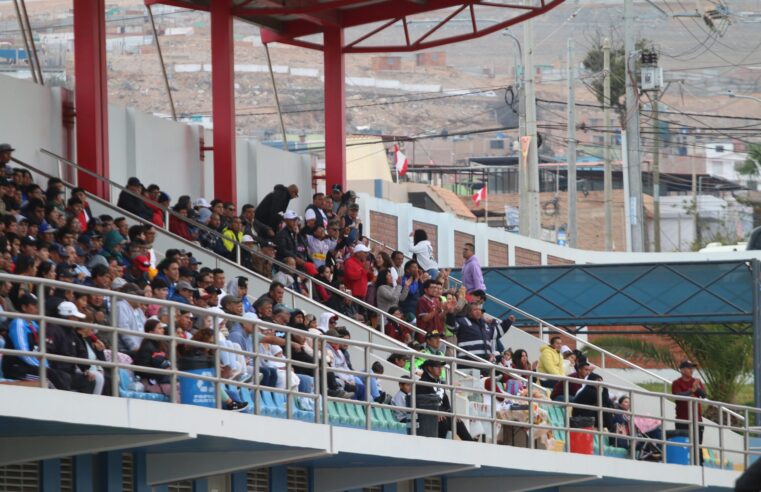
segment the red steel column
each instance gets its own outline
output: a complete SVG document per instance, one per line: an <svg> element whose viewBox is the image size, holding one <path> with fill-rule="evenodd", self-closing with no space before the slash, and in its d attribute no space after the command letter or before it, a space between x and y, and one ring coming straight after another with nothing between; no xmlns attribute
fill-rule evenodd
<svg viewBox="0 0 761 492"><path fill-rule="evenodd" d="M339 28L327 28L324 33L324 92L326 187L329 192L331 185L340 184L345 190L346 180L345 87L345 70L343 48L343 31Z"/></svg>
<svg viewBox="0 0 761 492"><path fill-rule="evenodd" d="M108 144L108 106L105 17L105 0L74 0L75 103L76 115L76 140L77 160L79 165L103 177L109 176ZM109 188L106 183L80 171L78 175L78 185L103 198L108 198Z"/></svg>
<svg viewBox="0 0 761 492"><path fill-rule="evenodd" d="M231 13L232 0L215 0L210 2L211 24L212 86L214 183L214 198L236 202L236 162L235 139L236 135L234 89L234 54L233 17Z"/></svg>

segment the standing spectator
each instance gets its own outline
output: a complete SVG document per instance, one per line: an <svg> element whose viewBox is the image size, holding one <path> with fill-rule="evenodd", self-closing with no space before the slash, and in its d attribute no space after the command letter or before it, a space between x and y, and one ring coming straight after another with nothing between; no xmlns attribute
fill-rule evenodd
<svg viewBox="0 0 761 492"><path fill-rule="evenodd" d="M411 276L405 280L405 284L401 284L394 286L392 274L390 269L383 269L379 271L376 281L376 306L382 311L387 312L393 306L398 305L400 301L406 299L412 280Z"/></svg>
<svg viewBox="0 0 761 492"><path fill-rule="evenodd" d="M563 364L563 359L560 353L562 345L561 337L557 336L553 336L550 340L550 344L542 346L540 350L540 358L537 371L541 373L560 376L565 376ZM557 380L551 379L545 379L541 384L546 388L554 388Z"/></svg>
<svg viewBox="0 0 761 492"><path fill-rule="evenodd" d="M147 207L141 197L143 189L143 185L137 177L130 177L127 183L126 190L121 191L118 199L117 206L146 220L152 220L153 216L153 211Z"/></svg>
<svg viewBox="0 0 761 492"><path fill-rule="evenodd" d="M448 312L448 306L442 305L441 296L441 284L434 279L428 279L423 285L423 289L424 295L418 299L416 314L416 323L418 327L428 332L436 330L440 333L444 333L445 322L445 318ZM424 343L425 339L425 334L417 333L417 339L419 343Z"/></svg>
<svg viewBox="0 0 761 492"><path fill-rule="evenodd" d="M452 407L446 390L438 386L417 385L416 390L416 397L429 397L438 396L438 407L432 409L444 412L452 412ZM437 360L427 359L422 366L423 374L420 379L421 382L432 383L440 383L443 363ZM443 417L438 415L438 436L425 436L432 437L446 438L447 433L452 429L452 416ZM458 419L456 422L456 432L458 437L464 441L475 441L462 421Z"/></svg>
<svg viewBox="0 0 761 492"><path fill-rule="evenodd" d="M351 292L353 296L361 300L365 300L368 288L368 282L372 281L373 275L368 259L370 249L361 242L355 246L351 257L344 262L344 281L345 285Z"/></svg>
<svg viewBox="0 0 761 492"><path fill-rule="evenodd" d="M475 290L485 291L486 287L484 283L483 275L479 261L475 253L475 246L471 243L466 243L463 249L463 258L465 259L462 270L462 282L469 293Z"/></svg>
<svg viewBox="0 0 761 492"><path fill-rule="evenodd" d="M413 245L410 249L414 256L413 257L417 262L419 266L423 271L427 272L432 279L436 279L438 276L438 265L434 257L432 243L428 240L427 233L422 229L416 229L411 235L413 238Z"/></svg>
<svg viewBox="0 0 761 492"><path fill-rule="evenodd" d="M401 284L406 285L409 281L408 292L406 299L401 300L400 307L407 321L412 322L415 318L418 302L423 293L423 286L420 280L420 273L418 265L415 260L408 260L404 266L404 274L401 278Z"/></svg>
<svg viewBox="0 0 761 492"><path fill-rule="evenodd" d="M508 331L515 319L512 315L502 321L495 319L488 323L484 318L481 305L477 303L469 303L465 309L466 316L457 318L451 313L448 318L448 323L457 337L458 347L474 355L491 362L496 361L495 338L499 339Z"/></svg>
<svg viewBox="0 0 761 492"><path fill-rule="evenodd" d="M687 396L697 398L706 398L706 392L702 381L694 377L694 370L697 366L689 360L685 359L679 364L679 370L682 376L672 382L672 394L680 396ZM676 409L676 418L680 420L688 420L700 424L702 417L702 409L700 404L695 405L690 402L682 400L675 401ZM690 423L675 423L676 430L690 430ZM699 443L702 444L704 428L704 425L699 425ZM699 453L701 465L703 461L702 453ZM697 416L694 415L695 406L697 409Z"/></svg>
<svg viewBox="0 0 761 492"><path fill-rule="evenodd" d="M281 217L286 211L290 200L298 197L299 190L297 185L293 184L287 187L279 184L274 187L273 191L266 195L259 204L255 212L255 217L262 225L260 231L257 231L259 236L264 238L268 237L273 238L277 232Z"/></svg>
<svg viewBox="0 0 761 492"><path fill-rule="evenodd" d="M400 251L393 251L391 255L392 266L391 270L393 281L395 287L399 282L399 278L401 278L404 273L403 267L405 258L404 259L404 254Z"/></svg>

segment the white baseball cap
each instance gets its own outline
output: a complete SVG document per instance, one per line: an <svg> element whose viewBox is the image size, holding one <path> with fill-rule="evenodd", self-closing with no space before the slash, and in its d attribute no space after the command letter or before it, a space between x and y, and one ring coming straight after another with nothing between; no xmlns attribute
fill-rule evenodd
<svg viewBox="0 0 761 492"><path fill-rule="evenodd" d="M77 318L82 319L86 318L85 314L81 313L73 302L66 301L59 304L58 309L58 314L63 317L73 316Z"/></svg>
<svg viewBox="0 0 761 492"><path fill-rule="evenodd" d="M359 243L354 247L353 252L354 253L369 253L371 250L365 245L361 243Z"/></svg>
<svg viewBox="0 0 761 492"><path fill-rule="evenodd" d="M195 200L194 205L195 207L210 208L211 206L209 202L204 198L199 198Z"/></svg>
<svg viewBox="0 0 761 492"><path fill-rule="evenodd" d="M244 235L241 241L243 243L251 243L255 242L254 238L252 236L248 235Z"/></svg>
<svg viewBox="0 0 761 492"><path fill-rule="evenodd" d="M283 218L285 220L293 220L298 219L298 216L296 212L292 210L288 210L284 213Z"/></svg>
<svg viewBox="0 0 761 492"><path fill-rule="evenodd" d="M305 213L305 217L304 215L305 221L313 220L316 220L316 214L314 210L310 208Z"/></svg>

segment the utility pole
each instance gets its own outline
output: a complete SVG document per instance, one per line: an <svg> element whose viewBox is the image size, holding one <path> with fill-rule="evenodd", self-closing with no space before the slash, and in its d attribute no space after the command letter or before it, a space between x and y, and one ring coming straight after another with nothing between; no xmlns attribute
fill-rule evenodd
<svg viewBox="0 0 761 492"><path fill-rule="evenodd" d="M635 83L636 75L634 71L636 53L635 48L633 0L624 0L625 42L625 71L626 93L626 147L628 162L629 183L627 200L629 204L629 211L631 252L644 252L644 221L643 216L640 138L639 97Z"/></svg>
<svg viewBox="0 0 761 492"><path fill-rule="evenodd" d="M539 240L541 232L539 209L539 178L537 144L536 121L535 80L533 57L534 36L533 31L533 21L529 20L523 23L524 33L523 52L524 56L523 67L523 77L521 105L521 115L520 136L529 138L528 151L524 154L522 150L523 143L521 141L521 155L519 175L520 207L520 233Z"/></svg>
<svg viewBox="0 0 761 492"><path fill-rule="evenodd" d="M660 210L660 169L659 160L660 154L659 129L659 107L660 91L656 91L653 103L653 118L654 136L653 159L652 173L653 187L653 204L654 220L653 224L654 238L654 251L661 252Z"/></svg>
<svg viewBox="0 0 761 492"><path fill-rule="evenodd" d="M567 154L567 185L568 207L568 224L569 246L575 248L577 244L577 209L576 205L577 197L576 163L576 132L575 83L575 74L573 58L573 39L569 38L567 42L568 56L568 96L567 107L568 131Z"/></svg>
<svg viewBox="0 0 761 492"><path fill-rule="evenodd" d="M611 96L610 56L611 43L609 38L605 38L603 42L603 54L604 86L603 101L604 123L604 216L605 250L611 252L613 248L612 231L612 171L610 155L611 133L610 100Z"/></svg>

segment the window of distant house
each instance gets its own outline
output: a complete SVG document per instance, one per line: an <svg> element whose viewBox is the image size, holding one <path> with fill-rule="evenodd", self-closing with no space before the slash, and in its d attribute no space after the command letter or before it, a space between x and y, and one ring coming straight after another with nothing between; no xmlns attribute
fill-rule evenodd
<svg viewBox="0 0 761 492"><path fill-rule="evenodd" d="M716 145L715 148L715 152L720 153L724 152L725 150L724 146L722 145Z"/></svg>
<svg viewBox="0 0 761 492"><path fill-rule="evenodd" d="M490 143L490 149L496 150L499 149L504 149L504 140L491 140Z"/></svg>

